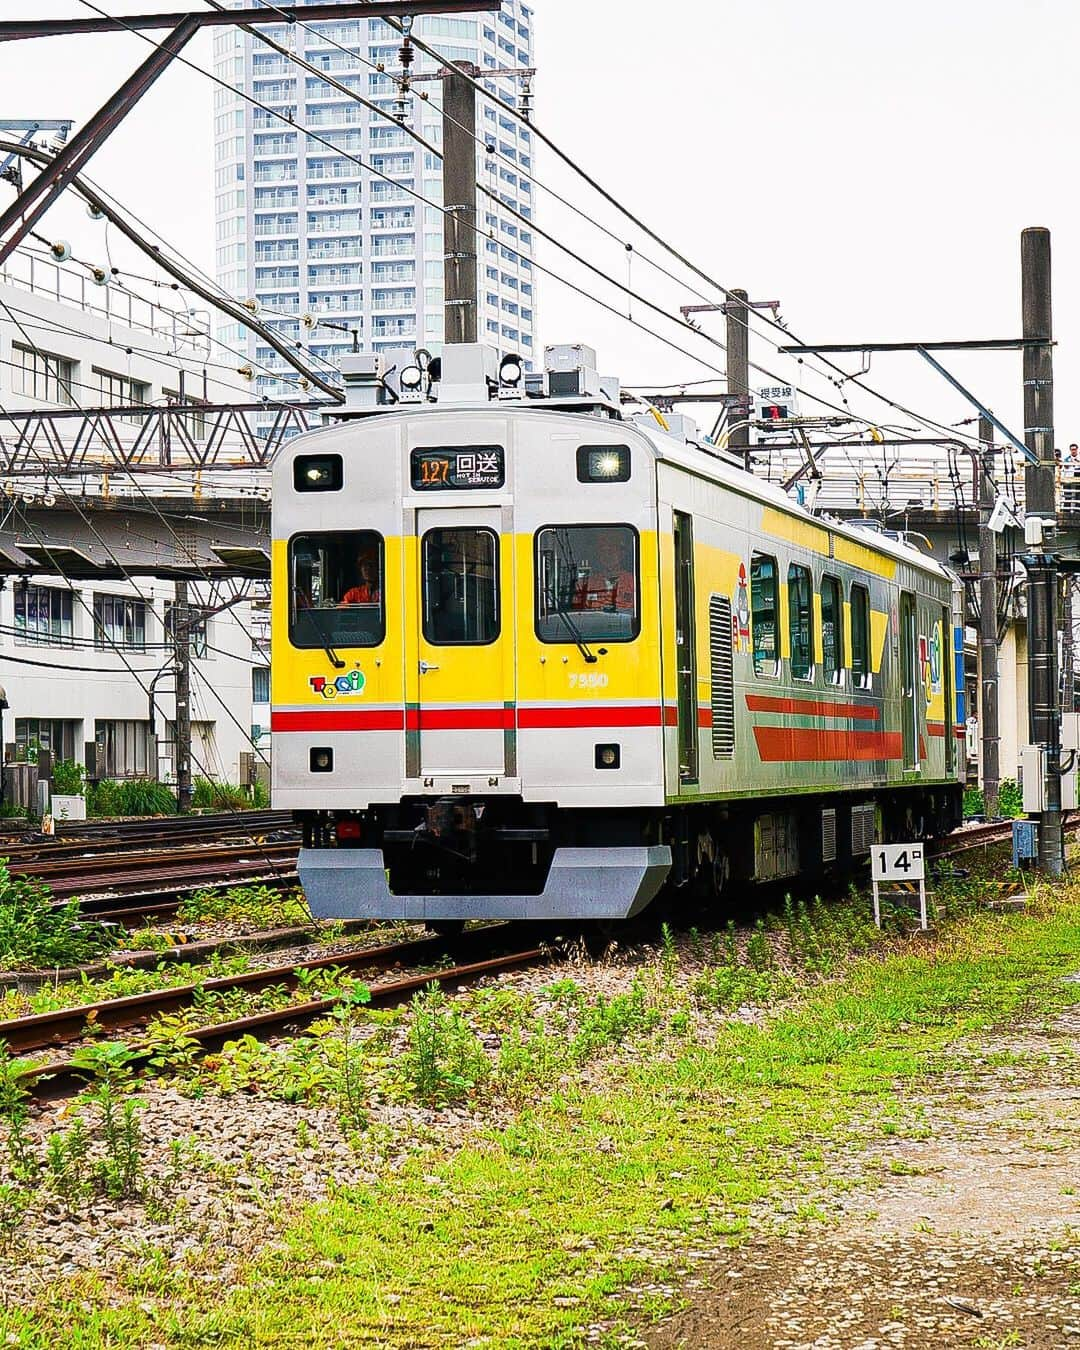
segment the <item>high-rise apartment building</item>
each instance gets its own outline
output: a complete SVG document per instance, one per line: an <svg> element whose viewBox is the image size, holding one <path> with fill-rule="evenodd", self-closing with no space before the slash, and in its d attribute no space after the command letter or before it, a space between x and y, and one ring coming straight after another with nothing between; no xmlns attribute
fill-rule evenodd
<svg viewBox="0 0 1080 1350"><path fill-rule="evenodd" d="M240 30L222 29L214 35L216 75L289 119L288 124L220 87L215 94L215 165L218 281L231 295L256 302L258 316L291 342L303 343L317 368L333 365L358 341L361 351L387 351L412 346L438 350L444 334L442 160L423 149L394 119L401 35L380 18L308 24L266 24L262 30L318 69L378 106L376 113ZM478 194L478 337L532 361L535 307L532 230L502 206L506 203L528 221L533 215L533 137L509 112L520 96L521 80L493 73L532 67L532 8L518 0L503 0L502 11L461 17L427 16L416 19L415 34L448 58L477 65L486 91L477 107L477 177L500 201ZM230 325L218 329L219 339L247 350L259 395L297 394L287 363L243 328ZM442 145L441 81L417 81L408 103L406 121L435 146ZM437 70L437 63L417 51L413 75Z"/></svg>

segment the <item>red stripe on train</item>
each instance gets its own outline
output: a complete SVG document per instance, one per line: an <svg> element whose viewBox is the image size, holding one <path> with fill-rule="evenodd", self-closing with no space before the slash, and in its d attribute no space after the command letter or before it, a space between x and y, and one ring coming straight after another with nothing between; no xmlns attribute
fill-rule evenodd
<svg viewBox="0 0 1080 1350"><path fill-rule="evenodd" d="M901 759L903 754L902 734L898 732L823 730L783 727L754 726L753 730L760 758L764 762L883 761Z"/></svg>
<svg viewBox="0 0 1080 1350"><path fill-rule="evenodd" d="M403 731L405 726L405 715L402 709L379 710L363 709L330 709L298 712L273 712L271 719L271 732L382 731Z"/></svg>
<svg viewBox="0 0 1080 1350"><path fill-rule="evenodd" d="M517 715L518 728L523 729L586 728L595 727L658 727L669 718L674 712L673 708L665 710L658 704L627 706L597 704L592 706L534 708L519 708Z"/></svg>
<svg viewBox="0 0 1080 1350"><path fill-rule="evenodd" d="M770 696L746 694L746 704L749 711L792 714L803 716L817 716L875 721L880 720L880 710L875 706L817 700L809 700Z"/></svg>

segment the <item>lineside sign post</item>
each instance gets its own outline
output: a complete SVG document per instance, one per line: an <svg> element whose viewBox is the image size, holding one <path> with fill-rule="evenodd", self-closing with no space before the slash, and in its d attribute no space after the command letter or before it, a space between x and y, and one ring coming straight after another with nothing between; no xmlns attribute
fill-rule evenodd
<svg viewBox="0 0 1080 1350"><path fill-rule="evenodd" d="M914 883L918 883L920 923L920 931L928 930L924 848L921 843L875 844L871 847L872 881L875 926L881 928L881 895L912 895Z"/></svg>

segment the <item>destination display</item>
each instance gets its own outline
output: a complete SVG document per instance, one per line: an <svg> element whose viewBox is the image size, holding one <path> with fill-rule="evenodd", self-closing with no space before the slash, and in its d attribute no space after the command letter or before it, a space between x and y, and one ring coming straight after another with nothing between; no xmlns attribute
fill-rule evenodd
<svg viewBox="0 0 1080 1350"><path fill-rule="evenodd" d="M476 446L472 447L435 448L414 449L411 453L411 482L414 490L422 491L501 488L505 481L504 449L500 446Z"/></svg>

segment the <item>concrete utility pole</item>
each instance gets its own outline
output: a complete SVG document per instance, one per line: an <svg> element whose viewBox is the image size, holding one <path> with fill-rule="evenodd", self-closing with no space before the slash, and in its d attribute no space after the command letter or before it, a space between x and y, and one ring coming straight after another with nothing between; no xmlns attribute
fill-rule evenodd
<svg viewBox="0 0 1080 1350"><path fill-rule="evenodd" d="M727 301L722 307L726 317L727 381L728 394L742 400L741 404L728 403L728 416L734 426L728 437L728 449L742 454L745 466L749 469L750 428L747 422L751 415L749 380L749 326L748 291L741 289L729 291Z"/></svg>
<svg viewBox="0 0 1080 1350"><path fill-rule="evenodd" d="M989 524L996 498L994 462L993 428L988 418L979 417L979 437L982 447L979 481L979 679L979 715L981 742L982 787L987 818L992 819L997 815L999 782L998 615L997 548L996 537Z"/></svg>
<svg viewBox="0 0 1080 1350"><path fill-rule="evenodd" d="M193 795L191 764L191 613L187 580L176 580L173 607L171 611L175 660L175 707L176 785L179 814L185 814L191 811Z"/></svg>
<svg viewBox="0 0 1080 1350"><path fill-rule="evenodd" d="M1021 244L1023 338L1036 340L1035 345L1025 346L1023 358L1024 442L1037 457L1039 463L1025 466L1025 564L1028 575L1028 630L1029 720L1031 742L1045 752L1044 808L1040 815L1038 850L1040 868L1052 876L1061 875L1064 865L1060 769L1060 716L1057 659L1057 567L1055 557L1046 551L1045 541L1056 525L1052 346L1051 247L1049 230L1033 226L1022 231Z"/></svg>
<svg viewBox="0 0 1080 1350"><path fill-rule="evenodd" d="M1063 653L1062 687L1063 691L1063 711L1070 713L1075 712L1075 677L1074 584L1075 578L1067 575L1064 580L1063 593L1063 614L1062 619Z"/></svg>
<svg viewBox="0 0 1080 1350"><path fill-rule="evenodd" d="M446 74L443 83L443 187L445 243L445 342L450 343L476 343L478 300L476 177L476 87L455 69ZM474 77L480 74L477 67L461 62L461 69Z"/></svg>

